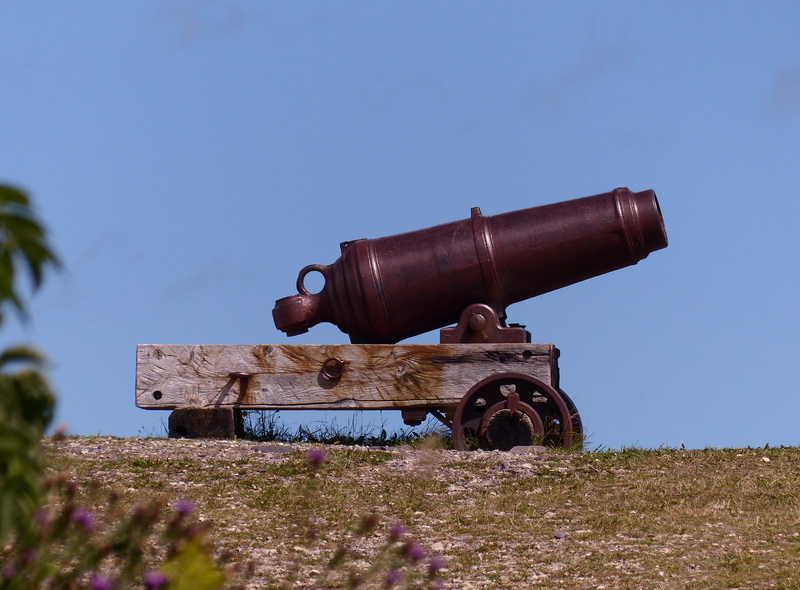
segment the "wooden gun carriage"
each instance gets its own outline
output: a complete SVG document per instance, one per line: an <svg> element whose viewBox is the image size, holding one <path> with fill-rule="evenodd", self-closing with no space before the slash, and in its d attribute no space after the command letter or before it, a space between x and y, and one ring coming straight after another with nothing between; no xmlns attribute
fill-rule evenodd
<svg viewBox="0 0 800 590"><path fill-rule="evenodd" d="M451 428L455 449L507 449L517 445L546 444L569 447L581 441L582 423L573 402L559 386L558 350L553 344L533 343L525 326L505 323L507 305L598 275L637 263L651 252L667 246L666 233L655 192L620 188L608 193L487 217L473 207L471 218L395 236L342 242L340 258L331 265L310 265L299 271L296 294L278 300L272 313L276 327L292 337L320 322L332 322L351 337L351 345L138 345L137 354L136 405L145 409L171 409L170 436L230 436L236 432L236 411L250 409L384 409L399 409L406 424L419 425L429 413ZM403 339L441 327L439 344L396 344ZM312 294L303 282L310 272L320 273L326 281L321 291Z"/></svg>

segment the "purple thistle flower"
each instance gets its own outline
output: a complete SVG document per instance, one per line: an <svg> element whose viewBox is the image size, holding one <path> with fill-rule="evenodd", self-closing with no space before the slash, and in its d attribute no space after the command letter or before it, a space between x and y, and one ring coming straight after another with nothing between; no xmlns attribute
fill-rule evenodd
<svg viewBox="0 0 800 590"><path fill-rule="evenodd" d="M45 509L41 508L34 513L33 518L34 522L38 525L38 531L39 535L46 535L51 527L51 520L50 515Z"/></svg>
<svg viewBox="0 0 800 590"><path fill-rule="evenodd" d="M165 574L159 571L151 571L144 574L143 579L144 585L147 590L158 590L165 586L168 580Z"/></svg>
<svg viewBox="0 0 800 590"><path fill-rule="evenodd" d="M404 524L400 522L395 522L390 526L389 536L390 540L395 541L402 539L406 533L406 528Z"/></svg>
<svg viewBox="0 0 800 590"><path fill-rule="evenodd" d="M94 590L111 590L114 586L114 580L110 578L98 575L94 575L90 582L90 587Z"/></svg>
<svg viewBox="0 0 800 590"><path fill-rule="evenodd" d="M307 458L311 464L313 468L318 468L323 461L326 457L326 452L324 448L315 448L308 451Z"/></svg>
<svg viewBox="0 0 800 590"><path fill-rule="evenodd" d="M442 569L446 568L446 559L441 555L435 555L430 558L429 563L429 571L432 575Z"/></svg>
<svg viewBox="0 0 800 590"><path fill-rule="evenodd" d="M39 552L35 549L30 549L23 554L23 559L25 564L30 564L34 562L39 559Z"/></svg>
<svg viewBox="0 0 800 590"><path fill-rule="evenodd" d="M2 575L5 580L9 580L15 576L17 572L16 567L12 564L8 564L3 567L2 571Z"/></svg>
<svg viewBox="0 0 800 590"><path fill-rule="evenodd" d="M195 504L190 500L186 498L181 498L175 503L174 507L177 512L182 516L187 516L191 514L195 511Z"/></svg>
<svg viewBox="0 0 800 590"><path fill-rule="evenodd" d="M66 437L67 433L67 426L64 422L58 425L53 433L53 440L57 441L61 441Z"/></svg>
<svg viewBox="0 0 800 590"><path fill-rule="evenodd" d="M93 513L89 510L85 508L77 508L72 514L71 518L74 523L81 527L84 531L89 532L93 531L96 527Z"/></svg>
<svg viewBox="0 0 800 590"><path fill-rule="evenodd" d="M41 526L45 526L49 521L49 516L47 511L42 508L38 508L35 512L33 516L34 521Z"/></svg>
<svg viewBox="0 0 800 590"><path fill-rule="evenodd" d="M384 587L388 588L394 586L398 585L402 580L402 574L401 570L397 568L392 568L389 572L386 577Z"/></svg>
<svg viewBox="0 0 800 590"><path fill-rule="evenodd" d="M427 554L425 550L422 546L414 542L410 541L405 544L403 548L403 553L412 563L416 563L425 559Z"/></svg>

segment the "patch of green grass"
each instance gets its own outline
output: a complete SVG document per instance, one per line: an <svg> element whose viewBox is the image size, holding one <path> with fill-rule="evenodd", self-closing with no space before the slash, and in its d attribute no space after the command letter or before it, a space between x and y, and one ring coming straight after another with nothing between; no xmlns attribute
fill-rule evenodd
<svg viewBox="0 0 800 590"><path fill-rule="evenodd" d="M326 450L326 456L325 460L326 472L332 475L337 475L362 465L379 465L391 459L391 454L385 451L348 448L346 445L338 447L331 447ZM295 451L285 460L280 463L266 467L266 472L287 477L312 474L317 472L308 461L306 451Z"/></svg>
<svg viewBox="0 0 800 590"><path fill-rule="evenodd" d="M244 440L296 443L356 445L375 447L388 447L406 445L430 445L429 439L436 439L441 448L452 448L449 429L444 429L440 423L430 419L420 426L392 431L387 430L384 423L379 426L364 424L358 415L353 416L347 424L339 424L334 420L300 425L292 429L283 423L279 411L247 411L244 417Z"/></svg>
<svg viewBox="0 0 800 590"><path fill-rule="evenodd" d="M138 458L53 455L53 468L89 478L102 473L100 485L136 490L133 494L169 493L192 498L203 517L214 523L214 539L228 549L252 553L269 550L267 559L276 571L263 573L263 588L279 582L280 564L297 557L294 547L307 547L309 530L317 527L321 544L335 544L363 516L374 513L384 527L399 520L407 524L410 535L446 554L449 575L460 584L478 588L515 587L582 589L604 585L608 588L800 588L800 452L796 449L632 449L592 452L553 452L529 456L494 453L465 454L425 448L401 451L332 446L318 469L311 466L304 450L270 458L258 454L234 460ZM358 550L367 556L382 537L364 539Z"/></svg>

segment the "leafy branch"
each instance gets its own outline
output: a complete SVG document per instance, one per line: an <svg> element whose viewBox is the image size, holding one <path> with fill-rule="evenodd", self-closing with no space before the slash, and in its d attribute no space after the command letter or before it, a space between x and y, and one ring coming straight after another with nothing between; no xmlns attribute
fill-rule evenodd
<svg viewBox="0 0 800 590"><path fill-rule="evenodd" d="M47 269L60 267L60 262L48 243L45 229L38 220L32 207L29 197L21 191L10 186L0 184L0 325L5 317L4 308L11 305L23 318L27 317L27 309L19 287L19 273L25 272L29 275L33 292L41 287Z"/></svg>

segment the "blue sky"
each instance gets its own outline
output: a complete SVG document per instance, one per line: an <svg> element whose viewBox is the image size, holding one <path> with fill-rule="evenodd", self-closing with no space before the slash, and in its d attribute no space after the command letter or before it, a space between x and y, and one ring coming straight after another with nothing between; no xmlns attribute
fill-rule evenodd
<svg viewBox="0 0 800 590"><path fill-rule="evenodd" d="M468 217L473 205L489 215L602 192L621 186L657 191L671 244L640 264L511 306L508 320L527 324L536 342L554 342L561 350L562 384L582 413L591 446L732 446L800 444L798 220L800 212L800 5L793 2L296 2L163 0L119 3L97 1L5 3L0 7L0 179L30 192L66 265L32 301L33 323L5 326L3 341L33 341L52 357L52 379L60 395L59 418L73 433L128 435L159 432L167 413L141 410L134 406L135 347L139 343L347 343L347 337L329 324L289 340L271 324L274 300L292 293L300 267L336 260L341 240L389 235ZM288 423L323 419L319 414L285 412ZM399 415L385 412L378 419L400 427ZM437 342L436 332L411 341Z"/></svg>

